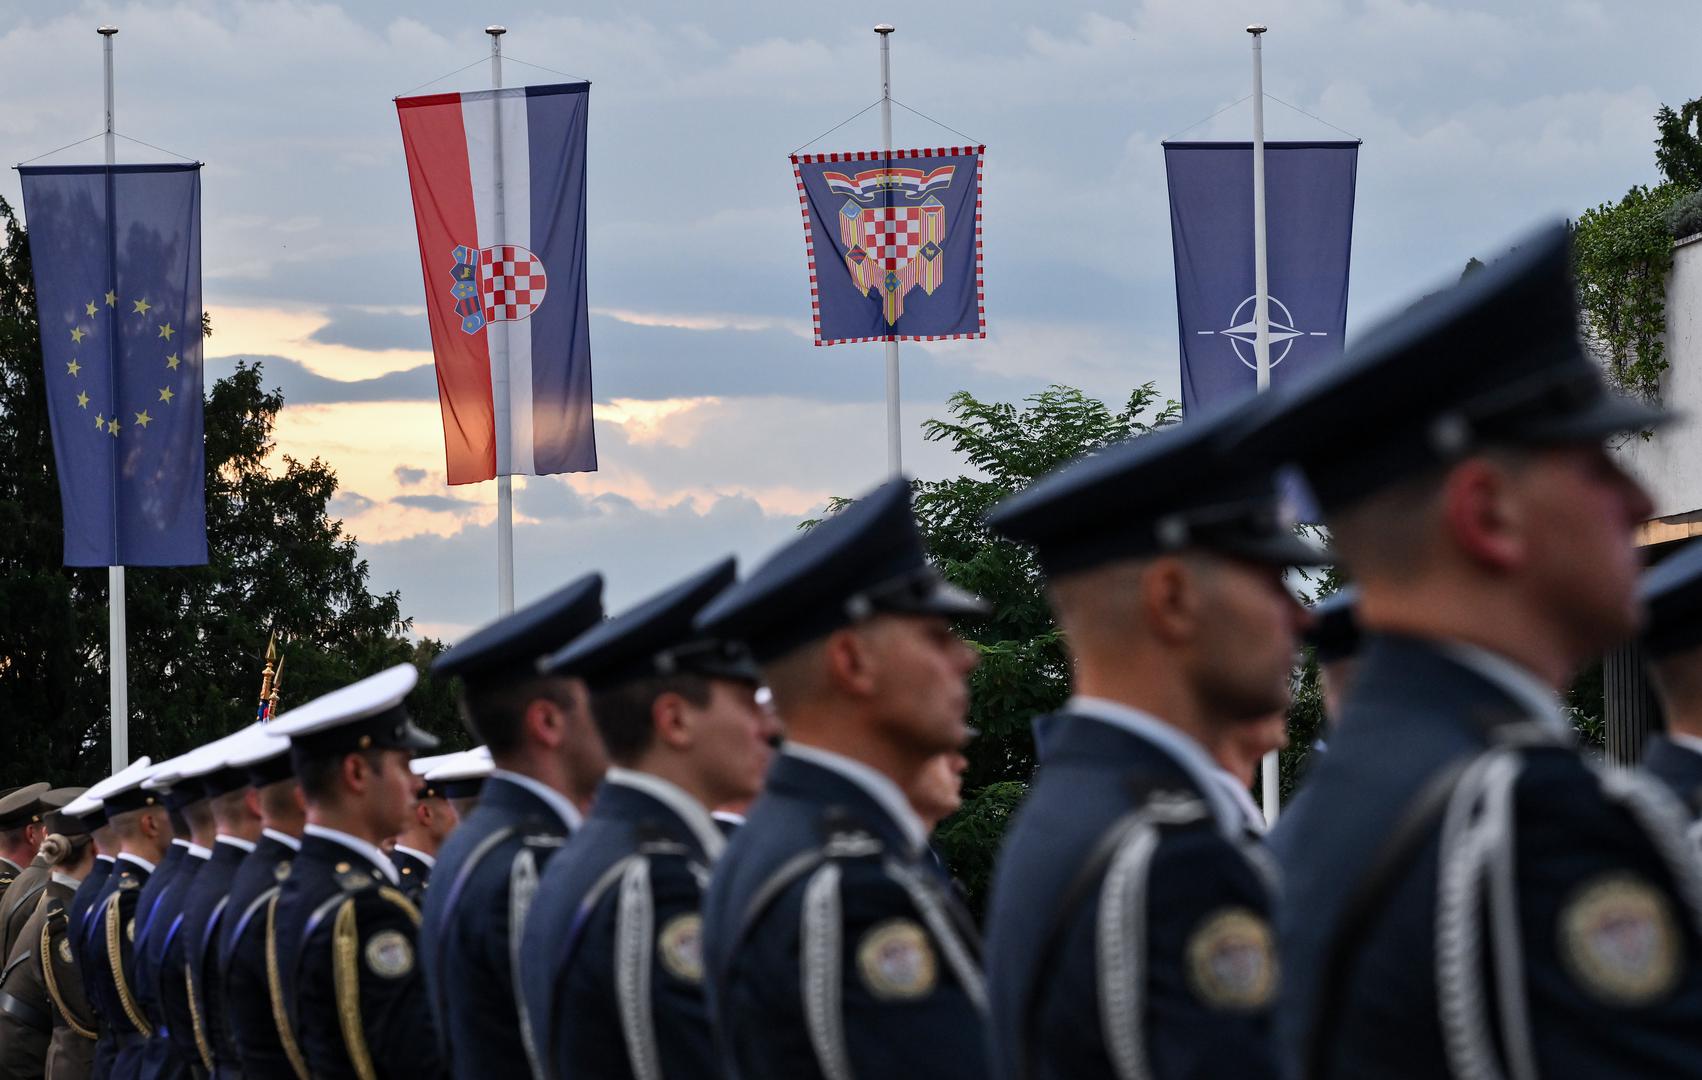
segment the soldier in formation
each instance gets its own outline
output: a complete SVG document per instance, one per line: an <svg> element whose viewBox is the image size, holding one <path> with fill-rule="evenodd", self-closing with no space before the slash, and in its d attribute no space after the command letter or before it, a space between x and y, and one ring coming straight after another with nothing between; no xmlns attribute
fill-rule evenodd
<svg viewBox="0 0 1702 1080"><path fill-rule="evenodd" d="M996 866L985 948L928 839L962 762L973 651L951 628L986 607L940 578L923 547L905 479L888 482L778 550L743 581L725 559L606 622L595 573L472 635L440 658L480 750L417 761L434 743L408 717L413 666L389 669L156 766L144 758L81 793L33 785L0 796L0 925L12 944L0 977L0 1072L7 1076L731 1080L1449 1077L1666 1077L1702 1074L1702 869L1692 827L1702 800L1702 548L1685 551L1640 578L1632 531L1651 506L1602 441L1663 422L1659 411L1612 397L1578 339L1563 229L1532 236L1503 262L1400 314L1328 372L1249 404L1074 461L992 510L989 528L1034 549L1069 659L1072 697L1034 725L1039 768ZM1571 746L1558 695L1577 668L1640 631L1670 725L1641 772L1602 773ZM1231 772L1270 737L1304 636L1330 665L1331 742L1267 844ZM1355 591L1310 613L1287 591L1287 570L1323 558L1291 530L1276 477L1284 464L1304 474ZM483 787L444 836L461 782Z"/></svg>

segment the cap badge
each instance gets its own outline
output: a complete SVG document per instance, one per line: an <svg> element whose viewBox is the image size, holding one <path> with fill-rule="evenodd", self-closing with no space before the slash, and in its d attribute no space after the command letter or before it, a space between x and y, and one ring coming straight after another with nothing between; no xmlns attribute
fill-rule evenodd
<svg viewBox="0 0 1702 1080"><path fill-rule="evenodd" d="M1252 1010L1265 1007L1272 1001L1277 984L1277 964L1270 925L1262 916L1245 907L1226 907L1214 912L1191 935L1185 948L1189 984L1197 997L1206 1004L1224 1010Z"/></svg>
<svg viewBox="0 0 1702 1080"><path fill-rule="evenodd" d="M876 925L864 935L857 952L858 969L865 985L878 998L888 1000L911 1000L930 994L937 981L937 965L932 946L920 925L908 918L894 918Z"/></svg>
<svg viewBox="0 0 1702 1080"><path fill-rule="evenodd" d="M1562 957L1568 970L1578 984L1602 1002L1619 1007L1644 1006L1668 995L1676 986L1684 966L1684 945L1669 900L1644 878L1623 871L1601 874L1578 889L1563 907L1558 922Z"/></svg>

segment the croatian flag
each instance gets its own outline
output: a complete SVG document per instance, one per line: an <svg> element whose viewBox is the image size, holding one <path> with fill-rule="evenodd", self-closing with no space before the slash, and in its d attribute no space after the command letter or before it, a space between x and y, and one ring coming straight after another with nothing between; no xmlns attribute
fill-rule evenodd
<svg viewBox="0 0 1702 1080"><path fill-rule="evenodd" d="M443 421L449 484L471 483L511 474L540 474L596 470L586 280L586 147L588 82L398 98L398 108L414 205Z"/></svg>

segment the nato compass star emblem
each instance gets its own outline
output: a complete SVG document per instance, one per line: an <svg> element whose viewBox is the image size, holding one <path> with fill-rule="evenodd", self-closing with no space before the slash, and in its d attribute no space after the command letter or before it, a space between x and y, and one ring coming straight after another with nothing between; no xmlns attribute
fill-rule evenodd
<svg viewBox="0 0 1702 1080"><path fill-rule="evenodd" d="M1257 371L1256 340L1257 334L1254 313L1256 299L1256 295L1248 297L1237 306L1230 319L1230 325L1226 329L1195 331L1200 336L1223 336L1228 337L1238 359L1249 369ZM1296 338L1309 337L1326 337L1328 332L1299 330L1294 325L1295 320L1286 305L1273 296L1268 296L1269 339L1273 349L1270 361L1272 369L1286 359ZM1274 348L1280 344L1280 352Z"/></svg>

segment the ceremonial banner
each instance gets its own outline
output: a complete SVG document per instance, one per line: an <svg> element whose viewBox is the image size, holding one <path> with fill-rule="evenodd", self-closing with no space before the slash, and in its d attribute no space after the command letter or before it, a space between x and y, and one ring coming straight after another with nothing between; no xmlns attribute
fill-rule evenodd
<svg viewBox="0 0 1702 1080"><path fill-rule="evenodd" d="M1256 393L1252 143L1168 143L1164 145L1169 188L1180 339L1183 406L1190 415L1216 410ZM1266 142L1265 156L1268 313L1272 387L1294 379L1343 354L1358 142Z"/></svg>
<svg viewBox="0 0 1702 1080"><path fill-rule="evenodd" d="M445 437L448 483L465 484L501 476L596 470L586 276L586 143L588 82L402 98L397 101L415 212Z"/></svg>
<svg viewBox="0 0 1702 1080"><path fill-rule="evenodd" d="M985 337L981 220L982 147L792 156L804 225L816 346L848 342Z"/></svg>
<svg viewBox="0 0 1702 1080"><path fill-rule="evenodd" d="M63 512L66 566L197 565L207 563L204 481L201 267L198 164L28 167L20 167L45 372L45 388Z"/></svg>

